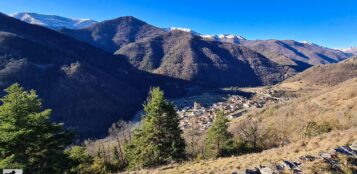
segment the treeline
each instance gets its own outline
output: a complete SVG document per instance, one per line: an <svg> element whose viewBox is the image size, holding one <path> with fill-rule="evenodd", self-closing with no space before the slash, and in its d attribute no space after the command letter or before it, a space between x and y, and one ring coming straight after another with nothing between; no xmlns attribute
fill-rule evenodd
<svg viewBox="0 0 357 174"><path fill-rule="evenodd" d="M158 88L153 88L150 92L148 99L144 105L144 115L140 125L135 126L131 123L119 122L113 125L109 132L114 141L110 144L106 145L111 147L96 146L97 141L92 142L88 141L82 146L71 146L74 137L74 133L64 128L63 124L50 122L51 109L42 109L42 105L41 101L34 90L26 91L18 84L14 84L5 90L6 94L1 100L2 104L0 107L0 169L15 168L24 169L24 173L89 173L101 173L116 172L128 169L136 169L161 165L173 162L180 162L189 159L192 155L187 150L187 145L182 131L179 127L179 118L173 104L166 100L162 91ZM222 113L218 113L216 119L207 134L205 157L216 157L230 155L234 150L234 142L231 135L227 130L227 121Z"/></svg>
<svg viewBox="0 0 357 174"><path fill-rule="evenodd" d="M259 120L247 119L233 126L229 126L229 122L222 112L217 112L214 121L207 131L203 130L198 126L182 131L179 127L179 118L173 104L165 99L163 91L158 88L154 88L150 91L148 99L144 104L144 114L142 120L139 124L120 121L114 124L109 130L109 138L94 141L88 140L81 146L72 146L74 133L65 129L62 124L50 122L51 110L42 108L41 101L33 90L25 91L17 83L4 90L8 93L1 99L0 114L0 169L11 168L19 168L24 169L25 173L67 173L96 174L113 173L128 170L132 170L191 160L197 160L244 154L245 153L257 152L272 147L283 146L288 143L288 133L283 131L288 129L284 122L270 129L263 128ZM302 139L316 134L331 131L329 125L317 125L309 122L302 125Z"/></svg>
<svg viewBox="0 0 357 174"><path fill-rule="evenodd" d="M261 151L264 148L261 143L262 138L255 122L250 122L240 128L238 138L235 133L229 130L229 121L224 115L223 111L217 112L214 121L208 130L203 130L199 127L195 127L182 131L179 127L179 118L176 112L174 105L164 98L164 93L158 88L153 88L150 92L149 96L144 105L144 114L141 122L137 124L121 121L113 124L109 131L109 137L105 139L93 141L88 139L84 144L87 153L91 156L97 157L104 160L105 167L108 172L116 172L126 170L132 170L150 167L154 167L167 164L195 160L223 157Z"/></svg>

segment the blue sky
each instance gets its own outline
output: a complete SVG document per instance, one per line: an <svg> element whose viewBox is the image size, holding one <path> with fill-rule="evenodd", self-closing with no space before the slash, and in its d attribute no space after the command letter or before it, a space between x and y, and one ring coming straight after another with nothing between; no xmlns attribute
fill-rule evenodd
<svg viewBox="0 0 357 174"><path fill-rule="evenodd" d="M248 39L292 39L300 41L304 40L334 48L342 47L357 46L357 0L214 0L107 0L0 0L0 11L6 13L11 13L27 11L48 14L54 14L67 17L80 18L91 18L97 20L102 20L109 19L121 16L134 16L156 26L163 27L168 27L173 26L190 28L198 32L205 34L214 34L229 33L242 35Z"/></svg>

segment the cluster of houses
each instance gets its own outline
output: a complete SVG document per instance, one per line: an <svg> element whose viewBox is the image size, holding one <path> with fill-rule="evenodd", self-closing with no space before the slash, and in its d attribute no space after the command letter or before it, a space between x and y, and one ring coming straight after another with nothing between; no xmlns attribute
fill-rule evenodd
<svg viewBox="0 0 357 174"><path fill-rule="evenodd" d="M185 107L178 111L178 114L180 118L180 126L183 130L194 127L198 128L200 130L205 130L210 127L217 111L223 111L226 117L230 119L236 118L242 115L252 108L260 108L270 103L276 103L283 100L288 100L289 98L284 97L280 97L277 95L278 91L271 89L267 89L265 90L261 90L256 92L254 96L248 99L248 98L237 95L232 95L228 97L228 99L222 102L215 103L209 106L204 106L197 102L194 102L193 106L189 107Z"/></svg>

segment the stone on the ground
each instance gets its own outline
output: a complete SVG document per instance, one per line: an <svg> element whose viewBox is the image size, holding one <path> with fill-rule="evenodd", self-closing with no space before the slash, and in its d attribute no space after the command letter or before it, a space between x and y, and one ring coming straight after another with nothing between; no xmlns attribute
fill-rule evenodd
<svg viewBox="0 0 357 174"><path fill-rule="evenodd" d="M298 165L299 165L301 164L296 162L285 160L284 159L283 163L286 168L292 170L294 174L295 173L301 173L301 170Z"/></svg>
<svg viewBox="0 0 357 174"><path fill-rule="evenodd" d="M301 155L300 160L305 161L312 161L316 160L317 157L310 155L304 155L306 156L302 156Z"/></svg>
<svg viewBox="0 0 357 174"><path fill-rule="evenodd" d="M350 147L346 146L341 146L343 147L339 147L335 149L337 153L340 153L344 155L353 156L357 156L357 153L353 151Z"/></svg>
<svg viewBox="0 0 357 174"><path fill-rule="evenodd" d="M272 169L268 167L261 167L260 169L259 167L259 172L262 174L273 174L274 173Z"/></svg>
<svg viewBox="0 0 357 174"><path fill-rule="evenodd" d="M260 174L259 170L257 169L246 169L244 174Z"/></svg>
<svg viewBox="0 0 357 174"><path fill-rule="evenodd" d="M355 140L351 145L350 147L353 151L357 153L357 140Z"/></svg>
<svg viewBox="0 0 357 174"><path fill-rule="evenodd" d="M278 164L277 163L276 168L278 171L283 171L285 169L285 165L283 164Z"/></svg>
<svg viewBox="0 0 357 174"><path fill-rule="evenodd" d="M326 160L330 160L332 158L331 154L323 152L323 153L320 154L321 157Z"/></svg>

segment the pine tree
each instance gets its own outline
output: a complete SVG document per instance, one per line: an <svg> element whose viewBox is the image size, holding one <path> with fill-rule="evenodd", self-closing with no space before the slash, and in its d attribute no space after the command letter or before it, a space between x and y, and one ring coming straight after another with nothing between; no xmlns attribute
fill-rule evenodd
<svg viewBox="0 0 357 174"><path fill-rule="evenodd" d="M234 146L233 137L232 139L232 134L228 132L228 127L227 125L228 121L224 116L224 115L223 111L216 112L216 116L211 126L208 130L207 132L206 145L206 157L209 158L214 158L229 155L232 150L233 150Z"/></svg>
<svg viewBox="0 0 357 174"><path fill-rule="evenodd" d="M65 154L68 155L68 156L70 160L70 166L71 166L67 172L67 173L72 174L88 174L92 173L91 168L91 166L94 160L93 159L86 151L84 147L78 146L73 146L65 151Z"/></svg>
<svg viewBox="0 0 357 174"><path fill-rule="evenodd" d="M64 129L62 124L51 123L50 121L51 109L42 110L42 105L40 100L34 91L24 91L22 87L18 84L14 84L4 91L8 94L0 99L2 103L0 107L0 168L13 168L13 167L25 169L25 173L63 173L65 167L66 157L63 152L65 148L71 141L71 135Z"/></svg>
<svg viewBox="0 0 357 174"><path fill-rule="evenodd" d="M150 95L144 107L145 114L140 127L135 130L131 144L126 149L126 153L129 163L129 167L136 168L159 165L171 161L177 161L182 160L185 156L185 144L181 135L182 131L179 127L179 119L173 105L164 98L164 93L158 88L154 88L150 91Z"/></svg>

